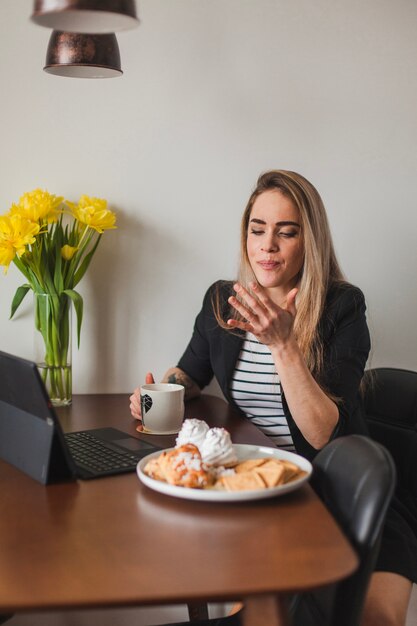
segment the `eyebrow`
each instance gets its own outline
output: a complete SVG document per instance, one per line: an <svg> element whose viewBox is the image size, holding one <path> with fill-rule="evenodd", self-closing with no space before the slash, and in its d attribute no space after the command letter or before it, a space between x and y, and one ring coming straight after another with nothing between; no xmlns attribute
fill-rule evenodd
<svg viewBox="0 0 417 626"><path fill-rule="evenodd" d="M300 224L296 222L292 221L280 221L275 224L277 226L287 226L291 225L293 226L300 227ZM251 224L253 222L259 224L266 225L266 222L263 220L255 218L252 218L250 221Z"/></svg>

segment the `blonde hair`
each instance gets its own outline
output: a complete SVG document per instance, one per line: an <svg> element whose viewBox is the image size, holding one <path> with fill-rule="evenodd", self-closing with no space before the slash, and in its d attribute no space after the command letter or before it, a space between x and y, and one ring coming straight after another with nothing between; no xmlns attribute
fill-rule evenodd
<svg viewBox="0 0 417 626"><path fill-rule="evenodd" d="M248 291L250 282L256 281L247 253L247 239L250 216L254 202L263 192L276 190L292 201L299 213L304 246L304 261L299 278L299 290L297 296L297 312L294 324L294 332L301 351L311 372L319 376L323 363L323 350L318 331L318 325L324 309L326 295L330 285L336 282L345 282L336 257L324 204L318 192L310 182L296 172L281 170L274 170L261 174L249 199L242 217L239 273L238 280ZM214 305L217 321L224 328L229 328L223 319L224 309L217 294ZM237 318L234 308L232 317Z"/></svg>

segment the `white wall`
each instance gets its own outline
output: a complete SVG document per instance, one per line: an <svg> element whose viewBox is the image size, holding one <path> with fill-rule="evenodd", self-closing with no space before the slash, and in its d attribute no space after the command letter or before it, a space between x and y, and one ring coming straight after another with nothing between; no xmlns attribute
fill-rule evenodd
<svg viewBox="0 0 417 626"><path fill-rule="evenodd" d="M30 23L31 1L2 0L0 7L0 212L4 213L21 194L38 186L76 200L83 193L107 198L118 213L119 230L106 232L92 266L79 287L86 301L81 350L74 350L74 392L129 392L151 368L159 378L184 350L205 289L215 278L232 278L236 270L240 214L259 173L269 168L296 169L318 187L327 207L339 257L347 276L366 292L373 340L372 366L387 364L417 369L416 292L417 162L417 5L414 0L349 0L140 0L141 27L118 36L125 74L119 79L85 80L54 77L42 71L50 31ZM22 278L13 267L6 276L0 275L0 349L32 358L33 322L29 300L14 321L7 320L11 299Z"/></svg>

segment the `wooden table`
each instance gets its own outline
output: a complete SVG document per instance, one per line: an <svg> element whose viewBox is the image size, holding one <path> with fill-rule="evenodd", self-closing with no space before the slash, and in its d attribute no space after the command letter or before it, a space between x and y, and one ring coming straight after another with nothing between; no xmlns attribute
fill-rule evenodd
<svg viewBox="0 0 417 626"><path fill-rule="evenodd" d="M357 567L357 558L331 517L309 485L277 498L254 502L226 504L180 500L154 492L142 485L135 474L102 479L43 486L4 462L0 462L0 613L27 611L229 601L244 600L246 608L244 615L245 626L286 624L285 595L311 588L344 578ZM65 431L111 425L135 434L135 421L130 417L127 395L101 395L75 396L72 407L57 410ZM205 419L213 426L227 426L235 442L271 445L268 439L249 423L238 416L219 398L204 396L187 404L186 416ZM164 447L172 445L175 437L154 437L155 442Z"/></svg>

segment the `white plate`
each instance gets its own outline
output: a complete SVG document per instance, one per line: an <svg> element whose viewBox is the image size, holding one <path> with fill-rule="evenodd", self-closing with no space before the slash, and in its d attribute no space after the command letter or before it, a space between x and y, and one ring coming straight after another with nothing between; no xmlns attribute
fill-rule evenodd
<svg viewBox="0 0 417 626"><path fill-rule="evenodd" d="M137 473L139 478L147 487L164 494L185 499L205 501L226 502L246 501L262 499L278 496L296 490L309 479L312 471L312 465L308 460L294 453L273 448L252 445L234 444L234 448L239 461L257 458L273 458L291 461L298 465L306 474L297 479L286 484L264 489L231 492L207 489L193 489L173 485L151 478L144 473L144 468L150 459L160 456L161 452L155 452L141 459L137 466Z"/></svg>

